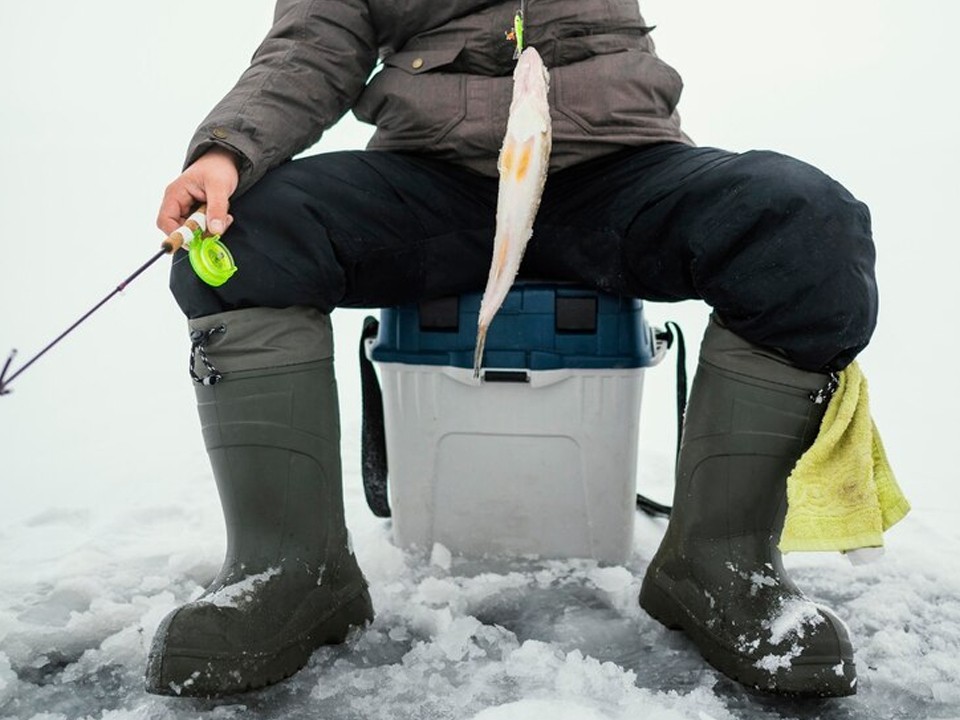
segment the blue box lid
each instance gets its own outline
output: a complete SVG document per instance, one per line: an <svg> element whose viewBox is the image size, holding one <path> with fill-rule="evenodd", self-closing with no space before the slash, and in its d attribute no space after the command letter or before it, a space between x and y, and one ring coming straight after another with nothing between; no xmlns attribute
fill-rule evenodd
<svg viewBox="0 0 960 720"><path fill-rule="evenodd" d="M647 367L653 363L655 348L651 331L644 319L642 301L615 296L575 285L518 281L511 290L489 328L483 368L545 370L574 368L599 369ZM382 309L378 336L370 354L376 362L472 368L478 316L483 293L477 292L456 297Z"/></svg>

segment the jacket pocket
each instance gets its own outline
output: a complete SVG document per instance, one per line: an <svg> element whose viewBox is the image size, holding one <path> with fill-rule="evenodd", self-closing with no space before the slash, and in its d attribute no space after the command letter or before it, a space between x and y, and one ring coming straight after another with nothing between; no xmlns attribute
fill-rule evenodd
<svg viewBox="0 0 960 720"><path fill-rule="evenodd" d="M597 55L576 63L551 69L551 82L555 88L556 109L587 132L601 131L605 134L629 134L639 125L647 125L652 118L667 119L674 113L682 91L682 81L678 73L652 53L633 49L615 53Z"/></svg>
<svg viewBox="0 0 960 720"><path fill-rule="evenodd" d="M437 142L449 133L464 118L466 110L465 78L462 74L443 71L456 60L464 47L460 45L441 49L405 50L384 58L382 68L369 81L354 108L354 114L362 121L376 125L378 129L378 145L384 147L414 146L426 142Z"/></svg>

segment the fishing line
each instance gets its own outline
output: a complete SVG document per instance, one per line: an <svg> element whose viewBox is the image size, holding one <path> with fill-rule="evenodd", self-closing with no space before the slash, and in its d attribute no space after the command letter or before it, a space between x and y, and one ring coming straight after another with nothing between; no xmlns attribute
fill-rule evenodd
<svg viewBox="0 0 960 720"><path fill-rule="evenodd" d="M10 393L9 385L24 372L115 296L123 291L134 280L165 255L174 255L181 250L185 251L184 255L173 260L174 265L188 258L194 271L202 281L214 287L224 284L237 270L233 257L218 235L206 236L206 209L203 205L187 219L184 225L177 229L161 243L161 249L116 286L113 290L31 358L11 375L7 376L18 350L13 349L0 370L0 396Z"/></svg>

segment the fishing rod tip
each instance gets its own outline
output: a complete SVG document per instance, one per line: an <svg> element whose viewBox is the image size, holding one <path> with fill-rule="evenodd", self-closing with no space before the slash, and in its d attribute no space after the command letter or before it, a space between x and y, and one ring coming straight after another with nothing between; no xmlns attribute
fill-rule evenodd
<svg viewBox="0 0 960 720"><path fill-rule="evenodd" d="M12 349L0 372L0 383L1 385L11 364L17 354L17 349Z"/></svg>
<svg viewBox="0 0 960 720"><path fill-rule="evenodd" d="M9 384L6 380L6 376L12 362L17 354L17 349L12 349L0 372L0 396L6 395L12 392L8 386Z"/></svg>

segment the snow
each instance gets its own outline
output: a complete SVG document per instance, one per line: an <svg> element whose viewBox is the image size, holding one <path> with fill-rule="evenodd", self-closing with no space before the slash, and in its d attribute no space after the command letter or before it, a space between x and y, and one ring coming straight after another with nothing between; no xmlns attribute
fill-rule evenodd
<svg viewBox="0 0 960 720"><path fill-rule="evenodd" d="M922 3L903 13L901 2L811 0L799 7L756 0L728 3L643 1L660 50L685 76L684 122L697 140L734 149L769 146L814 162L868 201L874 216L883 307L875 340L862 356L878 428L915 512L889 534L885 555L869 565L853 566L837 554L788 556L792 576L813 602L831 607L850 628L860 680L855 698L810 703L750 694L709 667L686 638L655 623L635 603L641 579L666 524L640 517L631 558L622 568L589 562L461 558L440 547L409 554L392 545L389 525L366 510L359 477L359 394L354 353L363 311L336 312L347 513L353 548L371 585L377 618L343 647L321 649L301 673L274 688L219 701L153 697L142 691L146 654L160 620L177 605L198 598L219 569L225 543L216 493L201 445L186 364L185 324L167 294L164 271L152 269L16 382L14 394L0 399L0 720L231 720L235 718L584 719L960 718L960 486L956 466L959 335L954 331L956 269L960 264L954 214L960 113L949 73L960 61L951 33L960 23L960 4ZM4 110L0 115L0 215L29 232L0 240L0 363L13 345L25 360L149 256L160 238L152 223L161 191L179 169L185 142L214 99L236 79L271 18L271 3L100 3L74 4L1 3L0 26L13 29L0 45ZM646 377L638 480L644 492L669 501L674 428L669 361ZM652 321L679 320L688 338L689 371L707 315L701 304L649 306ZM318 150L362 146L367 132L348 119L325 137ZM202 38L183 44L183 29L199 27L217 42L207 53Z"/></svg>
<svg viewBox="0 0 960 720"><path fill-rule="evenodd" d="M605 720L607 716L597 712L592 708L588 706L554 700L529 700L505 704L482 711L473 717L473 720L540 720L547 717L557 720Z"/></svg>
<svg viewBox="0 0 960 720"><path fill-rule="evenodd" d="M756 572L750 574L751 587L750 592L751 596L755 596L763 586L771 587L777 584L776 578L772 575L766 575Z"/></svg>
<svg viewBox="0 0 960 720"><path fill-rule="evenodd" d="M452 554L445 546L440 543L435 543L431 552L430 563L445 570L450 570L452 563Z"/></svg>
<svg viewBox="0 0 960 720"><path fill-rule="evenodd" d="M89 513L82 534L71 543L44 547L41 538L76 529L73 514L44 512L4 526L4 534L18 538L19 557L0 559L0 718L37 718L42 712L61 718L225 718L253 712L262 717L410 718L535 717L556 707L556 716L680 718L794 717L806 707L796 701L778 701L745 692L706 665L689 642L644 615L635 602L641 576L665 523L639 517L634 556L625 567L601 567L592 561L449 557L450 564L429 561L439 553L403 553L392 544L389 523L372 517L365 507L356 469L346 476L348 514L359 560L369 580L377 616L372 626L342 647L320 649L303 672L277 687L220 702L157 698L143 693L142 674L151 637L165 612L198 595L215 574L222 549L204 541L221 531L215 499L200 511L164 514L150 526L139 522L147 512L105 508ZM887 556L870 566L853 567L838 555L812 555L792 564L794 577L816 602L830 605L848 623L857 651L861 693L853 699L817 705L823 717L853 718L950 716L960 710L960 691L954 683L960 669L960 581L949 573L955 550L927 542L940 531L916 517L894 535ZM786 606L768 630L773 643L801 632L816 606L799 602ZM210 480L200 473L172 483L183 504L200 493L196 485ZM355 441L345 443L347 453L358 451Z"/></svg>
<svg viewBox="0 0 960 720"><path fill-rule="evenodd" d="M793 660L801 654L802 648L798 640L805 636L807 626L813 626L826 621L813 602L798 598L790 598L783 602L778 615L761 624L769 633L767 640L771 645L779 645L786 640L795 639L788 651L781 654L768 654L755 663L756 667L774 674L778 669L790 667ZM842 674L842 663L841 670L838 674Z"/></svg>
<svg viewBox="0 0 960 720"><path fill-rule="evenodd" d="M267 582L272 578L280 574L282 570L278 567L269 569L261 573L248 576L238 582L224 586L205 596L201 601L223 608L238 608L251 599L259 586Z"/></svg>
<svg viewBox="0 0 960 720"><path fill-rule="evenodd" d="M784 602L779 614L769 621L769 643L776 645L789 637L794 635L800 638L804 637L806 626L811 626L826 622L814 603L796 598L792 598Z"/></svg>

